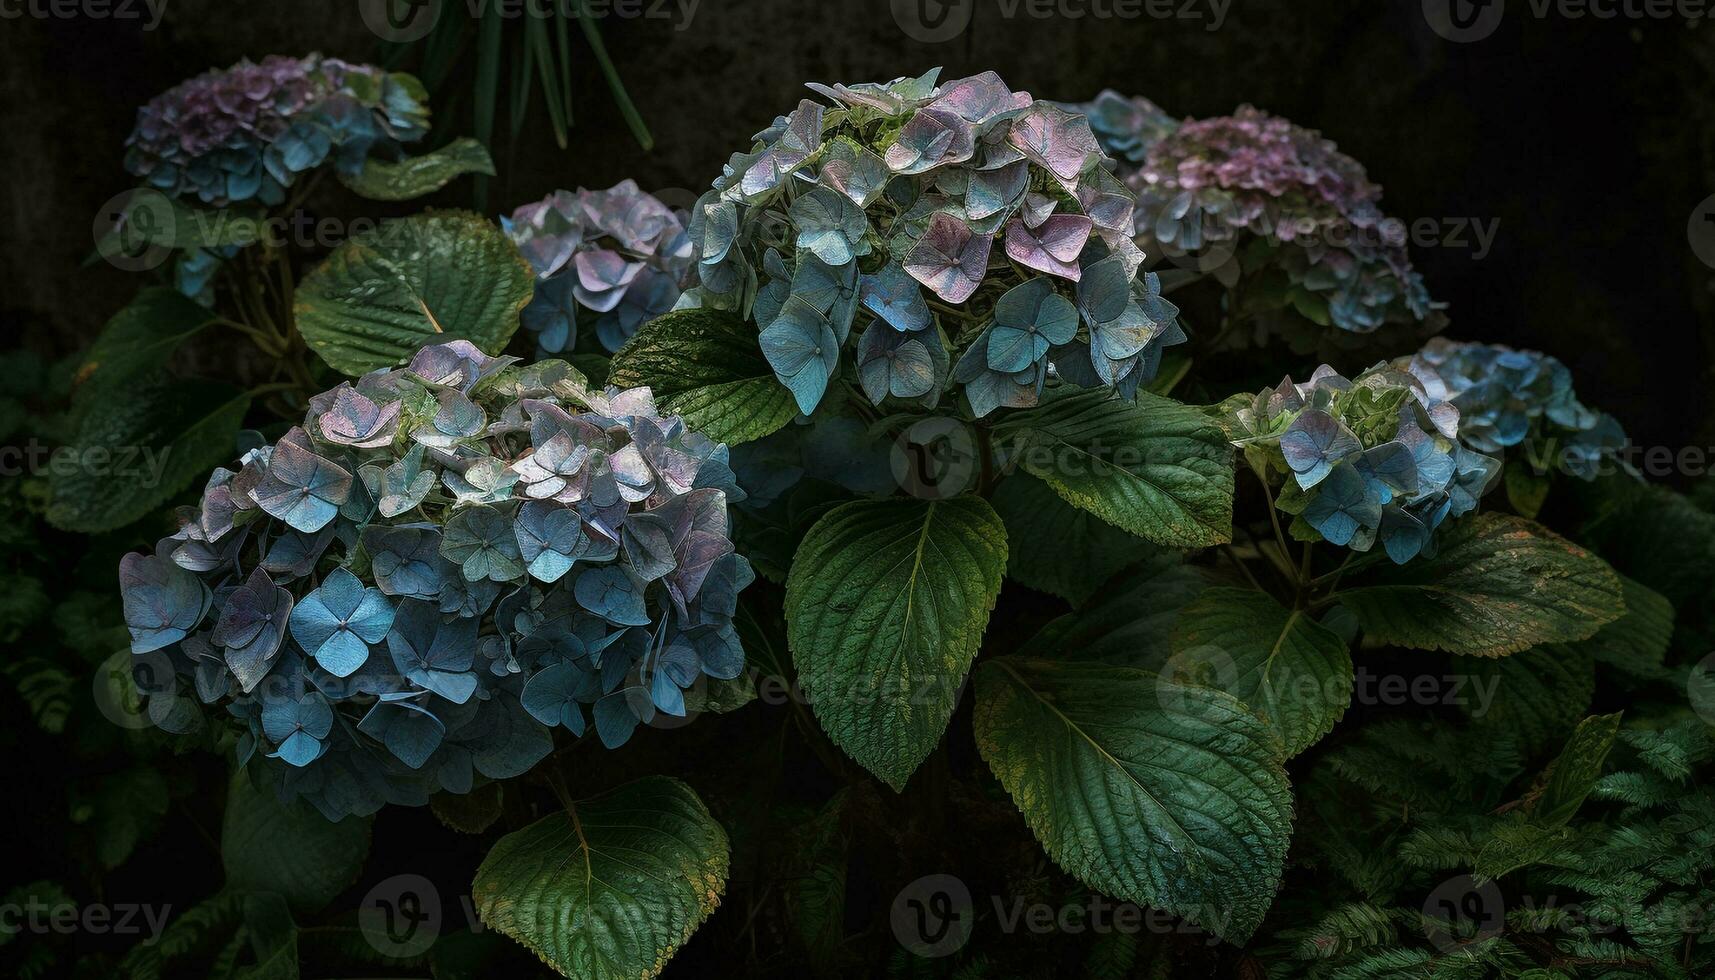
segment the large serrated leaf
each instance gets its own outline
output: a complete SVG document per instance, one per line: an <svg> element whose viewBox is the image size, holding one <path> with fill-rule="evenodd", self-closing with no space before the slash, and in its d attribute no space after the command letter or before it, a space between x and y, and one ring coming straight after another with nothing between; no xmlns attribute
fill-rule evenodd
<svg viewBox="0 0 1715 980"><path fill-rule="evenodd" d="M1025 586L1065 598L1075 605L1081 605L1118 572L1155 554L1158 549L1137 536L1117 528L1090 513L1070 505L1041 480L1019 472L1001 481L989 499L1008 527L1008 576Z"/></svg>
<svg viewBox="0 0 1715 980"><path fill-rule="evenodd" d="M380 201L401 201L423 196L438 190L457 177L467 174L495 175L494 166L487 150L475 139L466 137L457 139L435 151L395 162L374 158L368 158L357 174L340 174L340 181L360 196Z"/></svg>
<svg viewBox="0 0 1715 980"><path fill-rule="evenodd" d="M140 291L137 296L106 323L77 370L76 379L80 385L102 385L117 382L149 370L163 368L176 349L214 321L214 313L175 290L164 287L149 287Z"/></svg>
<svg viewBox="0 0 1715 980"><path fill-rule="evenodd" d="M124 526L142 518L213 468L236 456L236 439L251 400L248 392L217 381L176 379L161 373L147 373L122 385L104 386L90 393L73 444L58 451L49 463L50 501L46 518L57 527L85 533L97 533Z"/></svg>
<svg viewBox="0 0 1715 980"><path fill-rule="evenodd" d="M1553 644L1501 658L1460 658L1453 673L1461 685L1450 693L1473 724L1484 731L1502 733L1516 742L1519 750L1531 757L1571 731L1589 708L1595 691L1595 670L1592 655L1583 648L1594 640L1576 644Z"/></svg>
<svg viewBox="0 0 1715 980"><path fill-rule="evenodd" d="M1275 735L1235 697L1217 690L1175 684L1145 670L1011 657L988 662L978 670L974 727L978 748L1052 859L1090 886L1117 898L1161 908L1195 921L1232 942L1243 943L1261 922L1277 889L1291 832L1292 800Z"/></svg>
<svg viewBox="0 0 1715 980"><path fill-rule="evenodd" d="M550 815L497 841L476 872L472 893L482 922L523 944L557 972L581 980L645 980L659 975L672 955L717 906L728 876L729 848L727 836L692 789L676 779L652 775Z"/></svg>
<svg viewBox="0 0 1715 980"><path fill-rule="evenodd" d="M218 248L250 245L261 239L267 230L267 211L259 205L237 204L217 209L199 209L152 188L136 188L124 195L122 211L107 216L116 223L96 241L98 255L132 257L140 246L150 245L173 249Z"/></svg>
<svg viewBox="0 0 1715 980"><path fill-rule="evenodd" d="M490 782L463 794L446 792L436 793L430 797L429 807L439 821L448 828L465 834L480 834L487 830L502 815L503 797L503 783Z"/></svg>
<svg viewBox="0 0 1715 980"><path fill-rule="evenodd" d="M844 751L897 790L937 744L953 710L999 592L1006 561L1006 532L998 516L982 498L966 496L940 501L900 498L846 503L829 511L808 531L793 560L785 600L789 644L803 687L823 728Z"/></svg>
<svg viewBox="0 0 1715 980"><path fill-rule="evenodd" d="M790 423L799 414L791 391L778 383L760 349L755 328L731 312L709 309L673 310L644 324L611 360L609 383L622 387L650 386L664 410L683 416L690 427L717 441L736 444L764 437Z"/></svg>
<svg viewBox="0 0 1715 980"><path fill-rule="evenodd" d="M1206 666L1209 681L1248 704L1280 735L1288 758L1298 755L1330 732L1351 701L1354 667L1344 640L1301 609L1287 609L1267 594L1254 590L1219 587L1207 589L1180 613L1171 638L1175 665L1181 672Z"/></svg>
<svg viewBox="0 0 1715 980"><path fill-rule="evenodd" d="M1364 584L1342 590L1334 597L1354 613L1369 639L1400 646L1479 656L1504 656L1539 644L1585 640L1624 613L1625 605L1619 578L1599 557L1532 522L1512 515L1480 514L1453 524L1444 531L1437 556L1377 572Z"/></svg>
<svg viewBox="0 0 1715 980"><path fill-rule="evenodd" d="M231 779L221 837L221 850L228 888L241 892L272 893L283 896L292 908L303 911L318 911L356 879L369 850L371 818L353 816L332 823L300 799L287 805L256 787L242 770Z"/></svg>
<svg viewBox="0 0 1715 980"><path fill-rule="evenodd" d="M1010 416L997 430L1012 463L1048 484L1066 501L1124 529L1162 545L1186 548L1214 545L1231 540L1234 483L1230 445L1222 428L1200 411L1159 396L1139 392L1135 402L1118 401L1105 391L1081 391L1047 398L1039 408Z"/></svg>
<svg viewBox="0 0 1715 980"><path fill-rule="evenodd" d="M1668 673L1664 666L1666 655L1673 639L1675 611L1671 603L1659 593L1621 574L1620 579L1625 602L1625 615L1604 626L1592 637L1575 645L1576 649L1593 657L1597 661L1646 679L1663 679Z"/></svg>
<svg viewBox="0 0 1715 980"><path fill-rule="evenodd" d="M1077 660L1158 671L1166 665L1171 654L1170 633L1183 607L1210 585L1203 568L1183 564L1177 551L1156 554L1103 586L1096 595L1076 612L1053 619L1018 650L1019 655L1058 660Z"/></svg>
<svg viewBox="0 0 1715 980"><path fill-rule="evenodd" d="M342 244L306 277L296 292L293 315L307 345L335 369L352 376L402 363L421 347L463 337L491 355L499 352L519 326L519 313L531 298L535 276L530 266L499 228L480 216L466 212L435 212L382 222L378 228Z"/></svg>

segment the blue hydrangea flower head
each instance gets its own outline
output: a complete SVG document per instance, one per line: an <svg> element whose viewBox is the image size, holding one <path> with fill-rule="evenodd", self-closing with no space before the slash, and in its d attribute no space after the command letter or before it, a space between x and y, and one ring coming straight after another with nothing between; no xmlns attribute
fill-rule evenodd
<svg viewBox="0 0 1715 980"><path fill-rule="evenodd" d="M1048 380L1113 389L1127 398L1155 375L1163 348L1185 340L1174 306L1160 297L1158 282L1139 273L1144 257L1132 240L1134 196L1105 166L1106 159L1085 115L1009 88L994 72L941 82L938 71L879 84L808 86L825 101L807 99L755 136L750 150L734 155L689 216L696 280L682 302L733 310L755 321L762 351L805 415L814 413L834 379L852 380L873 403L933 408L945 393L963 391L976 415L1035 404ZM1098 303L1086 303L1093 275Z"/></svg>
<svg viewBox="0 0 1715 980"><path fill-rule="evenodd" d="M690 688L739 675L745 659L733 625L738 594L754 577L731 543L727 505L742 498L722 447L661 414L649 389L596 390L562 360L523 366L458 341L423 349L406 367L376 372L313 398L302 424L210 477L200 506L181 509L181 527L150 554L126 555L119 570L134 653L169 663L203 704L223 706L244 734L246 764L259 766L285 797L304 797L330 817L371 812L388 802L421 805L433 792L468 792L477 781L521 774L551 750L555 725L580 735L591 720L604 743L617 748L642 723L687 713Z"/></svg>
<svg viewBox="0 0 1715 980"><path fill-rule="evenodd" d="M1302 540L1321 540L1364 553L1379 543L1398 564L1434 550L1433 533L1445 519L1469 513L1496 481L1500 461L1473 448L1466 441L1460 409L1447 400L1441 380L1422 364L1382 363L1348 380L1324 364L1303 384L1288 379L1255 395L1236 395L1218 406L1224 424L1253 471L1273 488L1277 507L1294 518L1289 532Z"/></svg>
<svg viewBox="0 0 1715 980"><path fill-rule="evenodd" d="M1439 395L1460 411L1462 437L1473 448L1493 455L1528 444L1535 460L1551 460L1570 475L1592 481L1626 445L1625 431L1613 417L1585 406L1576 396L1570 370L1560 360L1543 353L1498 345L1453 341L1437 336L1404 365L1407 369L1439 380Z"/></svg>

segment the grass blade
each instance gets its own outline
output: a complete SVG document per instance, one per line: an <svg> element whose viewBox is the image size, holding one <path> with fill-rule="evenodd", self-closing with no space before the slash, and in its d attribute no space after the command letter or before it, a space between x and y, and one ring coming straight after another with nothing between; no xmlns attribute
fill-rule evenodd
<svg viewBox="0 0 1715 980"><path fill-rule="evenodd" d="M555 62L545 19L540 17L528 17L526 24L527 45L534 56L544 90L544 97L558 146L564 150L568 144L567 129L568 123L561 99L560 87L555 68Z"/></svg>
<svg viewBox="0 0 1715 980"><path fill-rule="evenodd" d="M534 67L535 49L527 34L516 37L512 57L513 72L510 81L510 140L514 145L523 129L529 107L532 90L532 72Z"/></svg>
<svg viewBox="0 0 1715 980"><path fill-rule="evenodd" d="M581 29L595 56L613 97L633 134L644 150L653 150L653 138L626 90L609 56L594 18L589 11L588 0L577 0L577 11Z"/></svg>
<svg viewBox="0 0 1715 980"><path fill-rule="evenodd" d="M481 142L492 150L495 113L497 107L499 78L503 36L503 23L499 5L491 4L484 8L479 29L477 63L472 110L474 135ZM479 211L486 211L488 181L487 177L478 177L475 183L476 206Z"/></svg>

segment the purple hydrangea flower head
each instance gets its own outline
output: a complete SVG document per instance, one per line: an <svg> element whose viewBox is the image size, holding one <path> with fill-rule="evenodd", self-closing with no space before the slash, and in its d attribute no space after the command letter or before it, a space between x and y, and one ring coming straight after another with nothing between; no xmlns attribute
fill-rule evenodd
<svg viewBox="0 0 1715 980"><path fill-rule="evenodd" d="M1110 91L1077 108L1087 113L1105 150L1118 159L1117 172L1136 193L1135 230L1138 246L1151 255L1192 256L1229 285L1272 264L1283 270L1296 293L1291 305L1316 323L1329 324L1352 334L1368 334L1389 325L1436 326L1441 306L1432 302L1406 251L1406 227L1380 210L1381 187L1370 181L1363 166L1318 133L1246 105L1231 115L1175 122L1143 98L1128 100Z"/></svg>
<svg viewBox="0 0 1715 980"><path fill-rule="evenodd" d="M254 200L271 205L284 201L285 191L302 175L330 160L343 172L356 173L371 154L398 157L401 144L421 139L429 127L425 91L412 76L313 54L302 58L270 56L257 63L244 60L226 69L205 72L157 96L139 110L136 126L127 140L126 169L167 195L218 207Z"/></svg>
<svg viewBox="0 0 1715 980"><path fill-rule="evenodd" d="M523 326L536 337L539 354L547 355L569 352L577 345L579 318L592 322L599 341L607 351L616 351L643 323L675 307L692 274L695 260L683 213L673 209L628 179L606 190L557 191L542 200L524 205L500 219L504 229L534 266L540 279L535 296L522 315Z"/></svg>

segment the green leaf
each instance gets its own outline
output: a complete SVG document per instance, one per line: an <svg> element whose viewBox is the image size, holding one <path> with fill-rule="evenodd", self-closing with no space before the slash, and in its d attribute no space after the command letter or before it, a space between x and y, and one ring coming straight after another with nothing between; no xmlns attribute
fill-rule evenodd
<svg viewBox="0 0 1715 980"><path fill-rule="evenodd" d="M1647 587L1623 575L1620 579L1625 603L1625 615L1600 628L1594 636L1572 646L1601 662L1645 679L1662 679L1666 674L1664 663L1674 633L1675 611L1669 600Z"/></svg>
<svg viewBox="0 0 1715 980"><path fill-rule="evenodd" d="M1280 735L1288 758L1298 755L1331 731L1350 703L1353 684L1353 664L1344 640L1301 609L1287 610L1268 594L1254 590L1220 587L1207 589L1180 613L1171 637L1175 666L1181 670L1198 666L1207 667L1219 687L1250 706Z"/></svg>
<svg viewBox="0 0 1715 980"><path fill-rule="evenodd" d="M1006 559L1006 532L998 516L982 498L965 496L937 502L904 498L850 502L828 511L810 528L792 561L784 607L792 656L816 716L836 744L897 791L942 737L999 592Z"/></svg>
<svg viewBox="0 0 1715 980"><path fill-rule="evenodd" d="M230 938L239 927L243 909L242 898L229 891L221 891L181 911L175 908L169 921L156 942L143 942L132 946L119 966L119 975L134 980L157 980L165 974L168 963L183 966L183 960L195 956L205 955Z"/></svg>
<svg viewBox="0 0 1715 980"><path fill-rule="evenodd" d="M74 822L88 824L96 857L102 867L111 870L125 863L139 846L158 832L169 808L169 794L167 784L161 773L152 768L138 766L96 778L89 785L79 787L73 792Z"/></svg>
<svg viewBox="0 0 1715 980"><path fill-rule="evenodd" d="M258 893L245 896L243 905L245 930L257 962L237 975L242 980L298 980L300 973L299 967L298 928L283 896L269 893Z"/></svg>
<svg viewBox="0 0 1715 980"><path fill-rule="evenodd" d="M1510 505L1521 515L1530 519L1536 519L1553 484L1547 476L1532 469L1526 461L1515 459L1506 464L1503 473L1504 488Z"/></svg>
<svg viewBox="0 0 1715 980"><path fill-rule="evenodd" d="M221 837L221 852L229 888L242 892L271 892L283 896L292 908L308 912L321 909L356 879L369 849L371 818L351 817L332 823L300 799L288 805L255 786L242 770L231 779Z"/></svg>
<svg viewBox="0 0 1715 980"><path fill-rule="evenodd" d="M1642 482L1624 473L1589 482L1562 481L1563 492L1576 497L1586 517L1573 537L1598 552L1614 566L1659 593L1690 619L1690 608L1715 605L1715 578L1708 571L1715 559L1715 515L1699 508L1690 498L1659 484Z"/></svg>
<svg viewBox="0 0 1715 980"><path fill-rule="evenodd" d="M1534 523L1511 515L1480 514L1450 525L1442 536L1437 556L1385 569L1364 584L1337 592L1334 597L1356 616L1369 639L1410 648L1435 649L1476 656L1503 656L1540 644L1588 639L1603 625L1621 617L1625 608L1619 578L1600 558Z"/></svg>
<svg viewBox="0 0 1715 980"><path fill-rule="evenodd" d="M215 467L235 458L237 436L250 403L249 393L218 381L175 379L162 373L150 373L120 386L105 386L91 395L72 444L57 451L48 463L50 494L47 519L58 528L85 533L97 533L122 527L144 517Z"/></svg>
<svg viewBox="0 0 1715 980"><path fill-rule="evenodd" d="M1503 732L1515 739L1521 751L1532 756L1568 734L1588 710L1596 688L1593 656L1583 648L1594 640L1576 644L1553 644L1501 658L1460 658L1453 674L1466 680L1455 694L1463 699L1462 710L1479 729L1491 732Z"/></svg>
<svg viewBox="0 0 1715 980"><path fill-rule="evenodd" d="M267 211L260 206L236 205L218 209L198 209L152 188L139 188L130 192L125 202L125 218L97 240L97 253L104 256L134 256L141 247L149 245L173 249L216 248L251 245L261 239L266 229Z"/></svg>
<svg viewBox="0 0 1715 980"><path fill-rule="evenodd" d="M1118 577L1099 590L1096 596L1079 610L1051 621L1017 651L1020 655L1059 660L1078 660L1157 671L1166 665L1171 654L1170 635L1181 610L1208 586L1208 581L1199 567L1182 564L1178 552L1165 552L1146 559L1141 566Z"/></svg>
<svg viewBox="0 0 1715 980"><path fill-rule="evenodd" d="M674 310L643 324L635 335L612 357L608 383L624 388L650 385L664 410L684 417L688 426L717 441L736 444L767 436L791 422L799 414L791 391L778 383L760 349L755 328L731 312L709 309Z"/></svg>
<svg viewBox="0 0 1715 980"><path fill-rule="evenodd" d="M1574 730L1561 754L1550 767L1545 788L1529 810L1532 822L1540 826L1557 827L1567 825L1602 774L1603 765L1618 733L1621 715L1615 713L1585 718Z"/></svg>
<svg viewBox="0 0 1715 980"><path fill-rule="evenodd" d="M1464 686L1464 712L1478 726L1508 733L1526 755L1534 755L1567 736L1589 710L1596 690L1596 662L1604 662L1638 678L1661 680L1671 675L1662 665L1673 631L1673 608L1662 596L1630 579L1620 576L1626 607L1625 615L1601 627L1592 638L1578 642L1549 644L1497 660L1472 658L1458 665L1456 675L1469 679Z"/></svg>
<svg viewBox="0 0 1715 980"><path fill-rule="evenodd" d="M1063 501L1045 482L1020 472L1001 481L989 499L1007 527L1009 550L1007 575L1025 586L1065 598L1076 606L1082 604L1125 567L1155 554L1157 549L1145 541Z"/></svg>
<svg viewBox="0 0 1715 980"><path fill-rule="evenodd" d="M659 975L672 955L717 906L728 876L729 848L727 836L689 786L669 777L649 776L550 815L497 841L477 871L472 892L482 922L523 944L555 971L581 980L641 980Z"/></svg>
<svg viewBox="0 0 1715 980"><path fill-rule="evenodd" d="M306 277L295 294L294 317L307 345L335 369L352 376L400 364L425 345L465 338L490 355L498 353L517 329L521 310L531 298L535 278L530 265L496 226L478 215L466 212L435 212L382 222L377 229L344 242Z"/></svg>
<svg viewBox="0 0 1715 980"><path fill-rule="evenodd" d="M134 299L107 322L77 369L76 378L80 385L114 383L142 372L165 367L169 358L181 345L209 325L214 313L173 289L162 286L142 289Z"/></svg>
<svg viewBox="0 0 1715 980"><path fill-rule="evenodd" d="M457 177L467 174L495 175L494 165L486 148L475 139L463 137L426 154L394 162L370 157L357 174L340 174L340 181L358 195L372 200L402 201L424 196L440 189Z"/></svg>
<svg viewBox="0 0 1715 980"><path fill-rule="evenodd" d="M484 832L502 815L503 791L501 782L491 782L475 788L468 793L437 792L430 797L429 804L431 810L439 821L448 828L465 834L479 834Z"/></svg>
<svg viewBox="0 0 1715 980"><path fill-rule="evenodd" d="M1233 484L1231 448L1221 427L1199 410L1147 393L1139 393L1134 403L1117 400L1105 391L1082 391L1048 398L1040 408L1012 416L995 430L999 438L1011 440L1008 457L1026 472L1043 480L1068 502L1158 544L1186 548L1218 544L1231 539Z"/></svg>
<svg viewBox="0 0 1715 980"><path fill-rule="evenodd" d="M1242 943L1258 926L1277 889L1291 832L1292 800L1275 735L1236 698L1215 689L1174 684L1145 670L1009 657L987 662L978 671L974 729L979 750L1051 857L1062 867L1092 887L1117 898L1161 908L1197 922L1232 942Z"/></svg>

